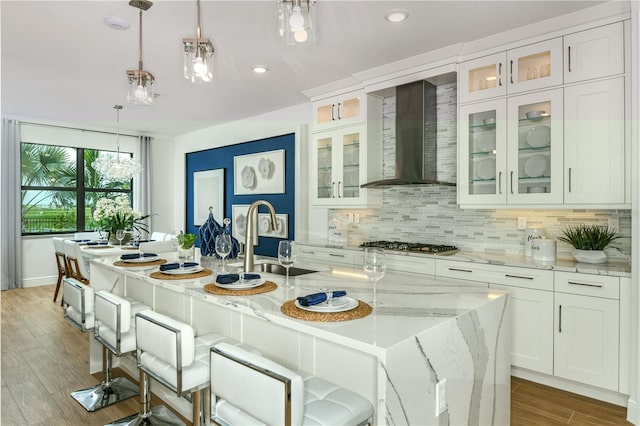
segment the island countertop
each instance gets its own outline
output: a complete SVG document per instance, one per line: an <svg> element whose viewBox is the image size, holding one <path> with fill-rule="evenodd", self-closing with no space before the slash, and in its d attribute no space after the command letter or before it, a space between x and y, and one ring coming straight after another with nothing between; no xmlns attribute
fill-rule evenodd
<svg viewBox="0 0 640 426"><path fill-rule="evenodd" d="M470 397L478 404L478 416L492 415L508 419L508 394L510 330L505 317L507 294L465 281L391 271L378 283L377 300L384 305L363 318L337 322L307 321L290 317L281 311L281 306L289 300L325 289L346 291L348 296L369 303L373 289L363 271L350 268L328 268L309 274L289 278L296 284L294 290L283 289L284 276L265 273L260 275L278 285L274 291L248 296L222 296L205 292L204 285L215 282L215 274L203 278L178 280L160 280L149 276L156 269L126 268L112 265L117 258L91 259L91 285L99 289L108 289L149 304L153 309L192 324L198 333L217 332L247 343L291 367L315 374L346 387L367 397L377 410L376 424L388 424L391 416L403 418L410 424L437 424L430 401L438 376L455 380L463 397L448 404L451 422L468 423ZM484 382L490 391L474 393L474 381ZM498 393L507 403L493 407ZM477 355L483 359L483 365L477 365ZM457 354L456 362L451 363L451 354ZM295 265L312 269L313 265ZM408 370L421 370L407 375Z"/></svg>

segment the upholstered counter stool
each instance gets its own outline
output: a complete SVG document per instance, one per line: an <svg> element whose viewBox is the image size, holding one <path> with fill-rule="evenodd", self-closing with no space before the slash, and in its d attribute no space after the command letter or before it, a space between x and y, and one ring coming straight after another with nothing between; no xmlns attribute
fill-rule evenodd
<svg viewBox="0 0 640 426"><path fill-rule="evenodd" d="M180 397L190 395L193 408L193 426L205 424L210 412L209 383L209 348L218 342L229 342L231 347L238 342L215 333L195 337L195 331L191 326L154 311L142 311L136 315L136 338L138 367L140 371L140 413L109 423L114 426L137 425L185 425L182 421L166 407L158 406L151 408L150 377L173 391Z"/></svg>
<svg viewBox="0 0 640 426"><path fill-rule="evenodd" d="M297 373L267 358L250 352L241 347L229 345L223 342L210 349L210 366L211 394L216 398L212 410L212 420L219 424L226 425L359 425L370 423L374 412L371 403L362 396L322 379L303 373Z"/></svg>
<svg viewBox="0 0 640 426"><path fill-rule="evenodd" d="M81 269L82 268L81 263L84 262L81 250L76 242L70 240L66 240L63 242L66 259L66 273L67 277L70 277L87 284L89 283L89 276L84 276Z"/></svg>

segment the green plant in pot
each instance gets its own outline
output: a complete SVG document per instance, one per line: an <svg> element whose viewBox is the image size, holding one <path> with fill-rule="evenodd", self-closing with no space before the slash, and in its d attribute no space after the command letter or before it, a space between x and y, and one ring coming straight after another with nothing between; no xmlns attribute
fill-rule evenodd
<svg viewBox="0 0 640 426"><path fill-rule="evenodd" d="M604 250L612 241L620 238L615 229L612 229L607 226L589 225L579 225L575 226L569 226L563 230L562 236L558 237L558 240L568 243L574 247L574 257L578 262L591 263L604 263L608 260Z"/></svg>
<svg viewBox="0 0 640 426"><path fill-rule="evenodd" d="M178 242L180 245L178 249L178 256L180 260L194 260L194 245L196 241L197 237L195 234L186 233L188 234L180 233L177 237Z"/></svg>

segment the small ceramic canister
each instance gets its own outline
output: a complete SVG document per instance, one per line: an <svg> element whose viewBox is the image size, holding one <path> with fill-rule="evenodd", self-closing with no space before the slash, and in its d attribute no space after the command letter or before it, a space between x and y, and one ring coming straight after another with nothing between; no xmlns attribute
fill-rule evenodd
<svg viewBox="0 0 640 426"><path fill-rule="evenodd" d="M525 255L528 257L532 257L532 253L531 244L532 240L540 239L544 238L544 227L540 226L532 226L526 228L524 236Z"/></svg>
<svg viewBox="0 0 640 426"><path fill-rule="evenodd" d="M556 261L556 240L550 239L534 239L531 244L532 252L532 259L535 261Z"/></svg>

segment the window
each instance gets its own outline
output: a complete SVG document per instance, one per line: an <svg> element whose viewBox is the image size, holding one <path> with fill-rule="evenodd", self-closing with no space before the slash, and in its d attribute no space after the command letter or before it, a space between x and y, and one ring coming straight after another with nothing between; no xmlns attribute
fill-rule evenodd
<svg viewBox="0 0 640 426"><path fill-rule="evenodd" d="M22 209L22 234L26 235L83 231L94 229L95 224L91 216L97 200L104 197L113 198L120 195L127 195L132 202L132 182L111 182L98 175L91 165L99 155L109 152L100 150L27 143L21 143ZM128 153L120 153L124 157L132 155Z"/></svg>

